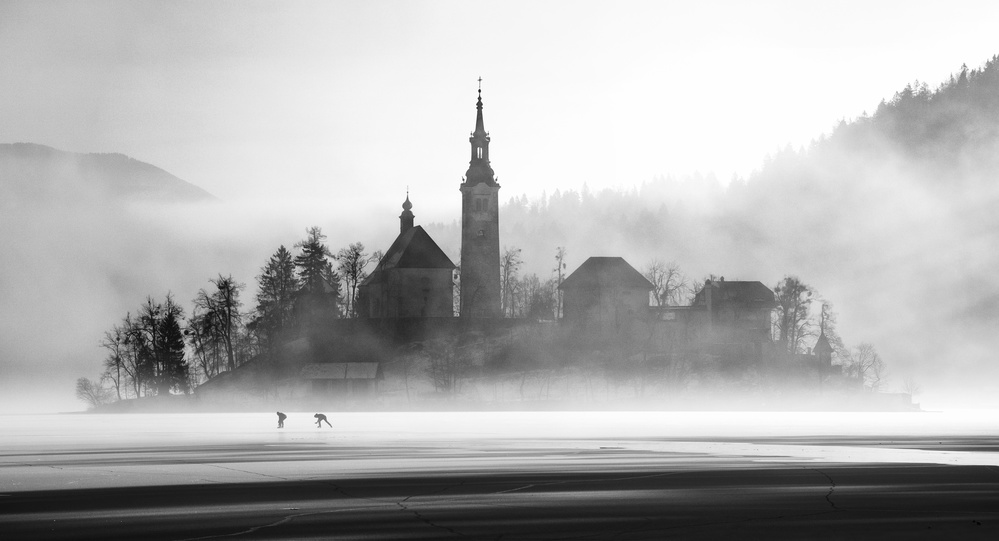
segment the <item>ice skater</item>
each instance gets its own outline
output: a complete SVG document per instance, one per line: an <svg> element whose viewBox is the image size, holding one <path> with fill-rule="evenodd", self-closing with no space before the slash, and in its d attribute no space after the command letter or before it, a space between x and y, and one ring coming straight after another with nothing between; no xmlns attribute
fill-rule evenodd
<svg viewBox="0 0 999 541"><path fill-rule="evenodd" d="M284 422L287 417L284 413L280 412L276 412L277 414L278 420L278 424L277 428L283 428L284 426Z"/></svg>
<svg viewBox="0 0 999 541"><path fill-rule="evenodd" d="M317 413L313 416L316 418L317 428L321 428L322 423L325 422L331 428L333 427L332 426L329 422L325 414Z"/></svg>

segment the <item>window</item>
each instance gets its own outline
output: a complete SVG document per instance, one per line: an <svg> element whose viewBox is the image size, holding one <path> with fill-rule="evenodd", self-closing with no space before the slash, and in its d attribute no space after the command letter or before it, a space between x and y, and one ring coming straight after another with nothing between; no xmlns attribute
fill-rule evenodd
<svg viewBox="0 0 999 541"><path fill-rule="evenodd" d="M482 211L482 200L477 198L475 200L475 211Z"/></svg>
<svg viewBox="0 0 999 541"><path fill-rule="evenodd" d="M483 158L483 151L482 147L477 147L476 150L478 160Z"/></svg>

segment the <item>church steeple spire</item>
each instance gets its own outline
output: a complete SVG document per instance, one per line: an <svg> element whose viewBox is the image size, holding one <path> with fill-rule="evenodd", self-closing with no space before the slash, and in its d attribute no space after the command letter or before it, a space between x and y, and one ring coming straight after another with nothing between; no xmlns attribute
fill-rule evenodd
<svg viewBox="0 0 999 541"><path fill-rule="evenodd" d="M489 161L489 147L490 139L489 134L485 131L482 111L483 107L481 93L481 76L479 80L478 98L476 105L476 120L475 129L471 134L469 141L471 145L471 158L469 168L465 176L464 183L473 186L481 183L485 183L490 186L498 186Z"/></svg>
<svg viewBox="0 0 999 541"><path fill-rule="evenodd" d="M414 215L411 210L412 204L409 199L409 194L407 188L406 199L402 205L403 211L400 216L400 235L413 227L414 223Z"/></svg>
<svg viewBox="0 0 999 541"><path fill-rule="evenodd" d="M484 136L488 139L488 135L484 128L482 109L481 83L482 79L480 76L478 80L479 85L478 90L478 96L476 108L477 108L477 113L475 129L472 135L475 136Z"/></svg>
<svg viewBox="0 0 999 541"><path fill-rule="evenodd" d="M476 112L475 130L470 135L471 157L468 169L459 189L462 195L462 222L460 301L460 316L465 317L501 317L500 258L498 217L499 203L498 192L500 188L489 162L489 148L490 138L484 127L480 76Z"/></svg>

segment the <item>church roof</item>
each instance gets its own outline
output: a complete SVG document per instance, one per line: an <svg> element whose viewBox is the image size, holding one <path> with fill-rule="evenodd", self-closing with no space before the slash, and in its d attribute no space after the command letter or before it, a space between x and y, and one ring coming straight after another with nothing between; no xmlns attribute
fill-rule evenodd
<svg viewBox="0 0 999 541"><path fill-rule="evenodd" d="M621 286L651 290L654 286L648 280L621 257L590 257L561 283L560 289L599 289L604 287Z"/></svg>
<svg viewBox="0 0 999 541"><path fill-rule="evenodd" d="M398 268L438 269L454 269L455 265L426 232L421 226L414 226L399 235L385 254L375 269L361 285L380 282L385 271Z"/></svg>
<svg viewBox="0 0 999 541"><path fill-rule="evenodd" d="M814 353L829 353L833 351L833 349L823 331L822 331L813 348Z"/></svg>
<svg viewBox="0 0 999 541"><path fill-rule="evenodd" d="M765 285L758 281L727 281L723 280L710 280L705 284L705 288L710 287L717 291L712 294L713 303L724 301L729 301L745 303L763 303L769 305L775 304L775 298L773 292ZM692 305L704 305L706 300L703 289L695 295Z"/></svg>

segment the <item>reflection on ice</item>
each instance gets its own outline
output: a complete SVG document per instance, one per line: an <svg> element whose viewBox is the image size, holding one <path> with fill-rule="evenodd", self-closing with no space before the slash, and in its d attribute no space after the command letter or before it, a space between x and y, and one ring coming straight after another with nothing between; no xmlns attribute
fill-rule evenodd
<svg viewBox="0 0 999 541"><path fill-rule="evenodd" d="M333 428L316 428L314 412L288 412L284 428L278 429L276 412L192 414L77 414L0 416L0 428L4 435L0 448L5 451L34 447L102 448L210 444L214 445L284 441L350 442L360 444L411 440L448 441L494 439L543 440L600 439L669 441L673 440L829 437L834 439L971 436L999 438L999 418L994 411L910 412L881 413L863 412L832 413L826 412L519 412L414 412L340 413L326 411Z"/></svg>

